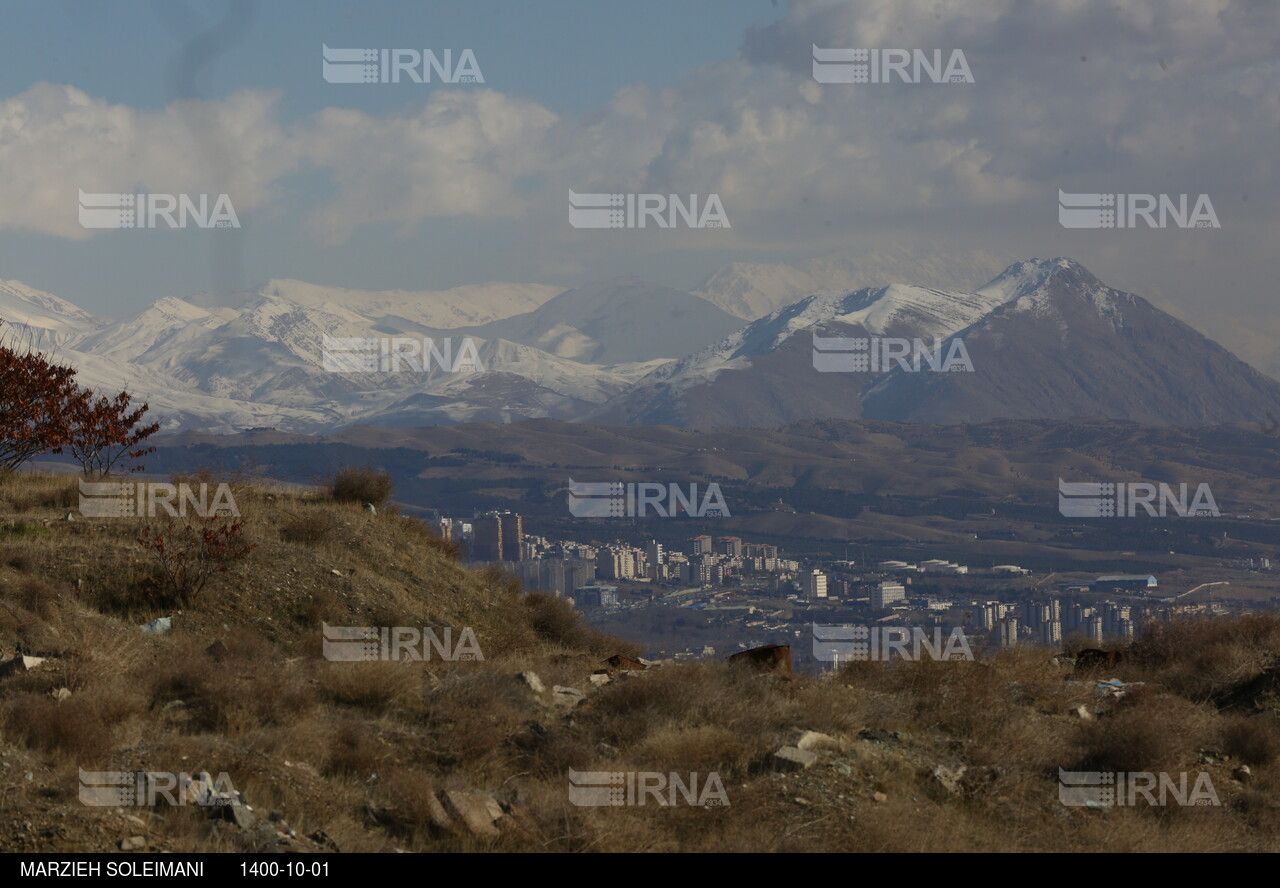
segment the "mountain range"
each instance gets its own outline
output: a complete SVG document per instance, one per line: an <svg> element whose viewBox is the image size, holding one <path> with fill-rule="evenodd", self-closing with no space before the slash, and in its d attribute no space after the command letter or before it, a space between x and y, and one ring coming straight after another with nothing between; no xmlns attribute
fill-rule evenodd
<svg viewBox="0 0 1280 888"><path fill-rule="evenodd" d="M1280 384L1146 299L1110 288L1073 260L1060 258L1017 261L974 290L954 281L985 272L993 260L981 255L923 257L918 280L906 282L911 257L892 253L867 256L862 264L819 258L798 266L734 263L689 293L628 276L568 290L541 284L491 283L437 291L360 291L279 279L238 294L162 298L129 319L101 319L50 293L0 280L0 314L8 334L78 368L82 382L102 390L127 388L149 403L164 429L225 433L265 427L313 435L357 425L403 427L543 418L620 425L771 427L811 419L868 419L937 423L1090 417L1179 426L1267 420L1280 414ZM325 363L342 345L333 338L365 340L371 364L335 373ZM949 372L937 372L929 354L964 356ZM894 347L924 352L924 360L888 360ZM388 349L419 355L416 361L390 361ZM875 275L875 285L824 287L831 281L862 282ZM456 359L471 347L475 362Z"/></svg>

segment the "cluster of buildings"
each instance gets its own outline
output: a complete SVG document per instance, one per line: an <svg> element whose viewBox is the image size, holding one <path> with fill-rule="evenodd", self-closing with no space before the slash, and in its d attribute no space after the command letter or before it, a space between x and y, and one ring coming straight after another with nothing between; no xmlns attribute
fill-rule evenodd
<svg viewBox="0 0 1280 888"><path fill-rule="evenodd" d="M570 540L554 540L524 533L522 516L509 511L483 513L467 521L441 517L435 525L442 537L466 543L469 558L476 562L500 562L521 577L526 587L586 601L598 601L597 581L617 581L680 584L701 587L719 586L744 575L775 574L783 583L801 569L798 562L780 557L777 545L746 543L738 536L694 536L679 551L653 539L641 547L619 541L598 547ZM616 595L604 594L603 602L616 602ZM592 590L580 597L574 591L586 587Z"/></svg>
<svg viewBox="0 0 1280 888"><path fill-rule="evenodd" d="M993 601L974 603L978 616L978 627L993 641L998 640L999 647L1011 647L1025 641L1051 647L1059 647L1066 638L1077 634L1100 646L1105 641L1132 642L1135 636L1135 617L1140 609L1130 604L1106 601L1089 604L1071 602L1064 608L1062 602L1057 598L1046 601L1024 601L1013 603Z"/></svg>
<svg viewBox="0 0 1280 888"><path fill-rule="evenodd" d="M913 563L894 559L863 565L852 561L803 562L782 557L776 545L745 542L737 536L693 536L676 549L654 539L638 546L621 540L598 546L525 534L521 515L503 511L480 514L468 520L441 518L436 526L443 537L465 542L471 561L504 563L527 587L570 598L581 608L625 612L631 608L663 605L699 611L707 624L723 628L725 642L746 636L753 640L801 637L808 623L856 620L871 624L962 628L993 648L1031 643L1057 648L1074 635L1096 645L1131 642L1149 623L1182 612L1215 607L1155 598L1156 576L1148 574L1103 574L1094 579L1057 583L1054 597L1008 584L1032 572L1012 563L974 570L952 561L933 558ZM1251 559L1239 566L1255 570L1271 569L1268 559ZM650 594L619 599L620 587L639 592L649 585Z"/></svg>

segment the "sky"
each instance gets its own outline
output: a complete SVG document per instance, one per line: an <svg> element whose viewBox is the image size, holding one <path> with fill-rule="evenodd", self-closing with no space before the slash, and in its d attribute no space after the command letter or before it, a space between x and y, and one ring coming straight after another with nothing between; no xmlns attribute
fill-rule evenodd
<svg viewBox="0 0 1280 888"><path fill-rule="evenodd" d="M788 262L881 249L990 253L1012 262L1032 257L1071 256L1109 284L1177 306L1184 315L1274 316L1280 240L1280 4L1272 0L807 0L601 0L227 3L184 0L69 2L3 2L5 58L0 70L0 277L41 288L106 317L127 317L160 297L236 292L278 277L363 289L429 290L494 280L573 285L629 274L688 290L729 262ZM227 195L239 228L95 229L82 225L79 194ZM570 223L569 192L715 196L728 226L583 229ZM1060 220L1059 190L1071 194L1208 195L1218 227L1068 228ZM323 76L322 47L471 53L478 82L334 83ZM961 54L969 82L834 82L814 68L814 47Z"/></svg>

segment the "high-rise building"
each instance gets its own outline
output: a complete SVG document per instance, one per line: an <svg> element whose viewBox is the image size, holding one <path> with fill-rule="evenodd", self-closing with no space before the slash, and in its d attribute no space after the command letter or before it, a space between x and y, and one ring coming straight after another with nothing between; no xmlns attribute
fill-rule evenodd
<svg viewBox="0 0 1280 888"><path fill-rule="evenodd" d="M1019 625L1016 617L1010 616L1003 619L999 624L999 629L1000 647L1005 648L1010 648L1016 646L1018 642L1018 635Z"/></svg>
<svg viewBox="0 0 1280 888"><path fill-rule="evenodd" d="M689 553L691 556L703 554L708 554L712 552L712 537L708 535L700 535L689 540L689 544L690 548Z"/></svg>
<svg viewBox="0 0 1280 888"><path fill-rule="evenodd" d="M503 528L501 518L497 515L487 515L474 519L473 524L473 535L471 547L471 560L479 562L495 562L503 560Z"/></svg>
<svg viewBox="0 0 1280 888"><path fill-rule="evenodd" d="M1056 620L1045 620L1040 625L1040 637L1041 643L1047 646L1051 646L1060 643L1062 639L1061 622Z"/></svg>
<svg viewBox="0 0 1280 888"><path fill-rule="evenodd" d="M607 546L599 549L596 558L596 569L599 576L611 579L623 579L635 577L638 572L638 552L630 547L614 546Z"/></svg>
<svg viewBox="0 0 1280 888"><path fill-rule="evenodd" d="M828 578L819 569L814 569L801 574L802 595L808 600L824 599L828 597L827 582Z"/></svg>
<svg viewBox="0 0 1280 888"><path fill-rule="evenodd" d="M742 556L743 552L743 545L741 539L735 536L727 536L723 537L718 537L715 544L717 553L732 558L738 558Z"/></svg>
<svg viewBox="0 0 1280 888"><path fill-rule="evenodd" d="M606 585L593 585L577 587L573 590L572 595L575 602L579 607L605 607L617 605L617 587Z"/></svg>
<svg viewBox="0 0 1280 888"><path fill-rule="evenodd" d="M665 564L665 554L663 545L655 540L651 540L646 547L646 553L647 559L650 565Z"/></svg>
<svg viewBox="0 0 1280 888"><path fill-rule="evenodd" d="M871 589L870 604L873 609L884 609L894 603L905 600L905 588L903 584L884 581Z"/></svg>
<svg viewBox="0 0 1280 888"><path fill-rule="evenodd" d="M503 512L500 517L501 537L501 560L508 562L521 562L523 553L522 549L523 535L522 524L522 517L518 514L510 512Z"/></svg>
<svg viewBox="0 0 1280 888"><path fill-rule="evenodd" d="M1103 641L1104 631L1103 627L1104 621L1102 615L1096 615L1088 617L1087 632L1088 637L1093 643L1101 645Z"/></svg>

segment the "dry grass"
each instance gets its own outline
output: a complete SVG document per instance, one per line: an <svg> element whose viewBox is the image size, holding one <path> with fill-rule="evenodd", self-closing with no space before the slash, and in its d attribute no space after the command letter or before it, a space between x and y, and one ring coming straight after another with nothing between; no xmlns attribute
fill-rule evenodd
<svg viewBox="0 0 1280 888"><path fill-rule="evenodd" d="M59 512L75 482L35 475L0 478L0 646L55 656L46 668L0 678L0 806L20 825L0 817L0 844L17 849L46 830L46 850L109 850L118 837L143 831L76 802L77 767L227 772L260 812L279 811L300 833L321 829L348 851L553 850L741 851L1274 850L1280 829L1280 732L1272 678L1280 653L1280 623L1268 616L1161 626L1122 676L1147 685L1119 700L1107 700L1030 648L968 662L860 663L829 679L767 677L716 662L667 666L592 689L586 678L609 653L637 651L593 632L563 600L523 592L513 578L460 565L454 548L414 519L315 496L236 484L235 495L249 532L260 544L242 570L220 577L180 612L168 610L153 596L132 520L65 522ZM1057 769L1210 772L1222 807L1083 810L1058 802ZM567 802L569 769L719 775L731 801L730 807L576 807ZM321 625L472 628L484 655L478 661L328 662L321 657ZM513 810L499 839L480 839L439 831L430 817L436 791L466 787L492 791ZM251 850L252 834L212 827L200 811L159 809L145 812L147 835L164 850ZM809 771L776 773L770 755L802 729L830 734L837 744ZM583 689L587 700L575 709L554 704L549 690L555 683ZM932 776L938 765L965 771L954 795ZM166 614L174 623L166 636L144 636L137 625ZM549 692L535 696L514 673L536 670ZM1242 763L1254 769L1250 784L1231 778ZM1096 716L1091 722L1069 714L1083 704Z"/></svg>

